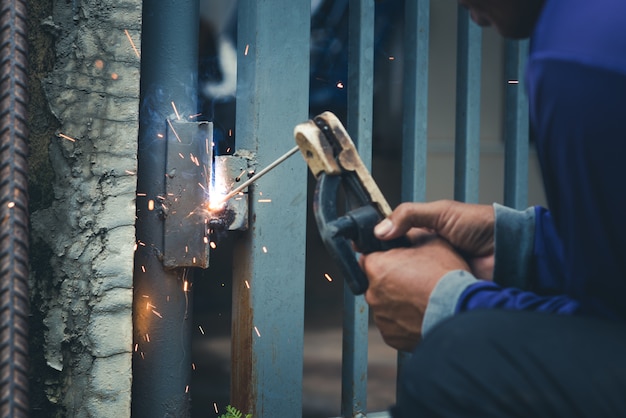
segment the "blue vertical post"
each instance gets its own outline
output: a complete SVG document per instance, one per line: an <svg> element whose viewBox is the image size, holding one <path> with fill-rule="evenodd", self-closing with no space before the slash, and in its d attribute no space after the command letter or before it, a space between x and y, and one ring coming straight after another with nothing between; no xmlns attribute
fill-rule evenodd
<svg viewBox="0 0 626 418"><path fill-rule="evenodd" d="M470 20L469 12L460 5L458 9L457 42L457 94L455 156L455 174L454 197L457 200L476 203L479 198L479 169L480 147L480 101L481 79L481 55L482 29Z"/></svg>
<svg viewBox="0 0 626 418"><path fill-rule="evenodd" d="M504 193L504 204L510 207L523 210L528 204L528 166L529 144L529 114L528 101L523 82L523 77L528 51L528 41L507 41L505 48L505 109L505 162Z"/></svg>
<svg viewBox="0 0 626 418"><path fill-rule="evenodd" d="M233 306L231 404L246 413L252 413L255 418L302 417L303 329L304 323L305 234L307 202L307 168L301 158L291 158L249 187L250 219L249 230L237 240L233 255ZM258 168L263 168L294 146L293 128L308 118L310 11L310 0L276 0L272 1L240 0L238 17L238 76L236 118L236 149L249 151Z"/></svg>
<svg viewBox="0 0 626 418"><path fill-rule="evenodd" d="M373 90L374 68L374 21L375 15L374 0L349 0L349 55L347 88L348 92L347 129L350 135L356 143L357 149L365 165L371 168L372 150ZM342 392L341 413L343 417L353 417L366 414L367 385L368 321L368 307L363 296L354 296L346 285L344 291L344 318L342 372Z"/></svg>
<svg viewBox="0 0 626 418"><path fill-rule="evenodd" d="M402 164L402 201L424 201L426 191L427 137L428 107L428 87L430 0L406 0L405 5L405 62L403 87L404 91L403 104L403 141Z"/></svg>
<svg viewBox="0 0 626 418"><path fill-rule="evenodd" d="M430 12L430 0L406 0L405 5L405 32L403 96L403 134L402 157L401 201L424 201L426 193L428 98ZM398 352L398 370L402 369L404 362L411 356L407 353Z"/></svg>
<svg viewBox="0 0 626 418"><path fill-rule="evenodd" d="M182 0L177 2L153 0L143 2L142 16L141 71L138 151L136 229L137 249L135 253L133 319L134 350L133 357L132 414L133 418L146 418L170 416L187 417L190 412L191 344L191 313L192 291L183 284L194 275L184 268L165 269L162 258L164 247L164 226L162 201L166 191L165 176L167 150L164 138L168 118L175 118L174 105L183 117L197 113L198 22L198 0Z"/></svg>

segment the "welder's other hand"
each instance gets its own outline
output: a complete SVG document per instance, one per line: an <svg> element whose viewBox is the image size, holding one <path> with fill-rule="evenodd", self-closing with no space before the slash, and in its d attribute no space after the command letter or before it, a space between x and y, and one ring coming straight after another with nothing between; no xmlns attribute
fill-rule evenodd
<svg viewBox="0 0 626 418"><path fill-rule="evenodd" d="M482 279L493 279L495 216L493 207L489 205L468 204L449 200L441 200L427 203L402 203L395 209L389 217L379 223L374 230L375 236L383 241L405 235L412 239L411 228L427 228L446 240L458 251L464 256L470 265L472 273Z"/></svg>
<svg viewBox="0 0 626 418"><path fill-rule="evenodd" d="M374 320L387 344L399 350L411 351L421 339L422 322L429 298L436 284L447 272L460 269L469 271L469 267L461 255L452 248L449 243L433 233L422 230L414 234L415 246L408 248L395 248L387 251L377 252L361 256L359 262L369 280L369 287L365 294L365 298L371 308Z"/></svg>

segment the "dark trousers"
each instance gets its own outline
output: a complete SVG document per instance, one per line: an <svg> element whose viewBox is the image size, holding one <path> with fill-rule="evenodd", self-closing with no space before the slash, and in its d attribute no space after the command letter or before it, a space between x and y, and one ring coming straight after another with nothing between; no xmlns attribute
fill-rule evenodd
<svg viewBox="0 0 626 418"><path fill-rule="evenodd" d="M441 323L426 336L402 371L397 405L392 409L393 418L432 417L626 417L626 324L589 318L555 315L542 313L489 310L463 313Z"/></svg>

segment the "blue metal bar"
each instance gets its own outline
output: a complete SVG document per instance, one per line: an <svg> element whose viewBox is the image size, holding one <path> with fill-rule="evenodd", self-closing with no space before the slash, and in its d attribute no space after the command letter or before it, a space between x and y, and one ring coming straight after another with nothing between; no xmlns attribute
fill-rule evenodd
<svg viewBox="0 0 626 418"><path fill-rule="evenodd" d="M349 42L347 130L356 143L357 149L365 165L371 168L372 144L374 57L374 31L375 9L373 0L349 0ZM347 286L344 286L344 315L342 361L342 390L341 413L343 417L352 417L366 414L368 349L368 307L363 296L355 297Z"/></svg>
<svg viewBox="0 0 626 418"><path fill-rule="evenodd" d="M426 192L428 98L428 81L430 14L430 0L406 0L405 5L405 39L404 60L405 60L403 88L404 92L403 103L403 141L402 162L401 201L424 201ZM404 363L410 358L410 354L403 352L398 352L398 370L402 369Z"/></svg>
<svg viewBox="0 0 626 418"><path fill-rule="evenodd" d="M469 202L478 202L479 196L479 169L480 147L480 100L481 78L481 54L482 30L470 20L469 12L460 5L458 9L457 40L457 99L456 122L455 157L455 174L454 199Z"/></svg>
<svg viewBox="0 0 626 418"><path fill-rule="evenodd" d="M529 115L528 102L523 83L523 77L528 51L528 41L507 41L505 48L505 99L505 162L504 193L504 204L517 209L525 209L528 203L528 165L529 143Z"/></svg>
<svg viewBox="0 0 626 418"><path fill-rule="evenodd" d="M255 418L302 417L302 393L306 211L307 197L307 167L300 158L291 158L249 187L250 217L249 231L236 242L234 250L231 404L246 413L252 413ZM269 2L254 0L240 0L238 11L238 80L236 117L236 146L239 151L249 150L258 168L264 167L294 146L293 127L308 119L310 12L311 0L276 0ZM258 202L260 194L271 202Z"/></svg>
<svg viewBox="0 0 626 418"><path fill-rule="evenodd" d="M136 238L139 245L135 253L133 317L134 350L133 359L132 417L187 416L190 405L189 388L191 372L191 310L192 292L184 284L191 276L188 269L166 269L160 257L164 247L164 225L161 201L165 195L166 141L162 139L166 132L167 119L174 115L173 104L184 118L197 112L198 0L182 0L178 2L152 0L143 2L142 24L141 67L137 181Z"/></svg>
<svg viewBox="0 0 626 418"><path fill-rule="evenodd" d="M430 0L406 0L405 5L405 73L403 85L404 93L402 172L402 201L424 201L426 191L427 137L428 107L428 85Z"/></svg>

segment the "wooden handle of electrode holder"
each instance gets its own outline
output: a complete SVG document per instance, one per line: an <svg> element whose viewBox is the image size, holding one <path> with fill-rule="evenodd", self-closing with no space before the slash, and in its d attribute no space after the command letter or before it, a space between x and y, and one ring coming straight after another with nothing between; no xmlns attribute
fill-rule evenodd
<svg viewBox="0 0 626 418"><path fill-rule="evenodd" d="M324 134L314 122L310 121L296 126L294 134L297 143L312 173L316 178L322 172L332 175L339 175L343 171L355 172L364 189L369 195L371 202L375 204L381 214L385 217L389 216L392 211L388 203L359 155L355 145L340 121L332 112L327 111L315 117L324 120L331 130L333 135L337 140L341 148L337 161L333 155L333 151Z"/></svg>
<svg viewBox="0 0 626 418"><path fill-rule="evenodd" d="M316 178L323 172L332 175L340 175L342 170L336 161L333 155L333 150L322 132L312 120L310 120L296 126L294 130L294 134L295 140L306 162L312 173Z"/></svg>

